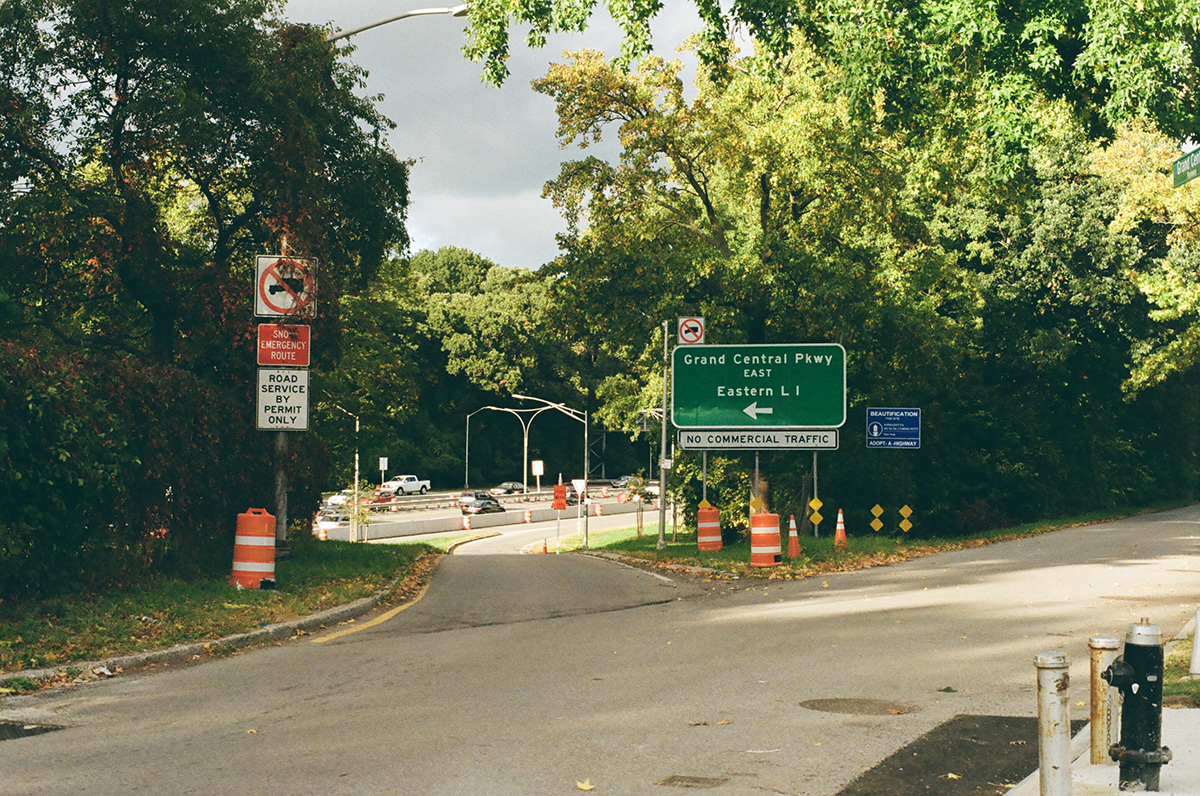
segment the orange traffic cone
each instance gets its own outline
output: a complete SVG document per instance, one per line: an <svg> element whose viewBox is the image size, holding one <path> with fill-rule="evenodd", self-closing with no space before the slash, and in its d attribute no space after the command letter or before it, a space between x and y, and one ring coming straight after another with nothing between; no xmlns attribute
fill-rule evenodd
<svg viewBox="0 0 1200 796"><path fill-rule="evenodd" d="M794 559L800 557L800 549L798 541L797 529L794 515L791 515L789 522L788 558Z"/></svg>
<svg viewBox="0 0 1200 796"><path fill-rule="evenodd" d="M543 541L543 548L542 553L544 554L548 554L547 540L545 538Z"/></svg>
<svg viewBox="0 0 1200 796"><path fill-rule="evenodd" d="M842 509L839 509L835 537L835 550L846 550L846 537L843 513Z"/></svg>

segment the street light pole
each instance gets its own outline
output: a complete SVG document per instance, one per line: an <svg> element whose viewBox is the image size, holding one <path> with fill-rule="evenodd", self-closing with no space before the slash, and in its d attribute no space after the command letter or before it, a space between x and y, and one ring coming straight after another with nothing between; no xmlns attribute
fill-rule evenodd
<svg viewBox="0 0 1200 796"><path fill-rule="evenodd" d="M331 405L355 419L355 444L354 467L353 505L351 512L350 542L358 541L358 516L360 508L359 501L359 449L358 442L359 438L360 422L359 416L331 401Z"/></svg>
<svg viewBox="0 0 1200 796"><path fill-rule="evenodd" d="M523 432L523 462L522 483L524 494L528 494L528 452L529 428L534 418L542 412L554 407L548 406L535 409L517 409L505 407L498 407L489 405L476 410L472 415L479 411L488 410L506 412L515 415L521 424ZM523 417L526 412L530 414L528 421ZM470 416L468 414L468 425Z"/></svg>
<svg viewBox="0 0 1200 796"><path fill-rule="evenodd" d="M337 41L380 26L411 17L433 15L449 15L453 17L462 17L468 13L469 5L465 4L452 7L417 9L386 19L346 31L340 31L326 37L327 42Z"/></svg>
<svg viewBox="0 0 1200 796"><path fill-rule="evenodd" d="M531 400L538 401L546 405L543 409L553 408L579 422L583 423L584 429L584 458L583 462L584 488L579 497L582 504L585 497L590 474L589 447L589 429L588 414L586 410L582 412L548 400L527 395L513 394L513 398L521 400ZM589 543L588 513L585 509L583 513L583 545L586 550Z"/></svg>
<svg viewBox="0 0 1200 796"><path fill-rule="evenodd" d="M469 490L469 421L473 415L489 407L483 407L466 415L466 435L464 459L464 490Z"/></svg>

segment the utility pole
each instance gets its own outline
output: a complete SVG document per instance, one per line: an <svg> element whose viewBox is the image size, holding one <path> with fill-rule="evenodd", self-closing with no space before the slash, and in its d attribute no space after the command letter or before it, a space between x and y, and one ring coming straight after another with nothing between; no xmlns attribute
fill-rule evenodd
<svg viewBox="0 0 1200 796"><path fill-rule="evenodd" d="M666 470L664 466L667 456L667 439L668 407L668 333L669 321L664 320L662 325L663 331L663 409L661 434L659 481L659 532L656 549L661 550L666 548L665 535L666 505Z"/></svg>

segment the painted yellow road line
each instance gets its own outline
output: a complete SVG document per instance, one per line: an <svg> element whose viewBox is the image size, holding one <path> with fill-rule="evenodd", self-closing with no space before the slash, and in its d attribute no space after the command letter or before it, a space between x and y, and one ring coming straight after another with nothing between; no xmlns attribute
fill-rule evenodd
<svg viewBox="0 0 1200 796"><path fill-rule="evenodd" d="M430 585L427 581L412 600L389 610L369 621L326 635L312 639L312 643L322 643L373 627L387 621L418 602L423 598Z"/></svg>

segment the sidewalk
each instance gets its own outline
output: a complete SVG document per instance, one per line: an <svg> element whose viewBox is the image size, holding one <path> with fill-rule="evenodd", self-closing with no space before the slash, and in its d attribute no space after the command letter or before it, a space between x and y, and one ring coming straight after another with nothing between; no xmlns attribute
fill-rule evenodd
<svg viewBox="0 0 1200 796"><path fill-rule="evenodd" d="M1200 796L1200 709L1163 709L1162 732L1162 743L1172 751L1173 759L1161 768L1159 793L1165 796ZM1116 763L1093 765L1089 762L1090 726L1086 726L1072 739L1072 796L1110 796L1118 794L1118 767ZM1010 791L1008 796L1039 796L1040 790L1039 772L1035 771Z"/></svg>
<svg viewBox="0 0 1200 796"><path fill-rule="evenodd" d="M1166 796L1200 796L1200 709L1164 708L1162 714L1162 744L1172 751L1172 760L1160 768L1160 787L1158 792ZM1071 761L1071 796L1113 796L1120 793L1118 786L1118 765L1106 759L1104 763L1095 765L1090 763L1090 723L1073 737L1070 749ZM1040 772L1036 770L1010 791L1007 796L1040 796ZM1181 643L1195 630L1193 617L1168 644Z"/></svg>

